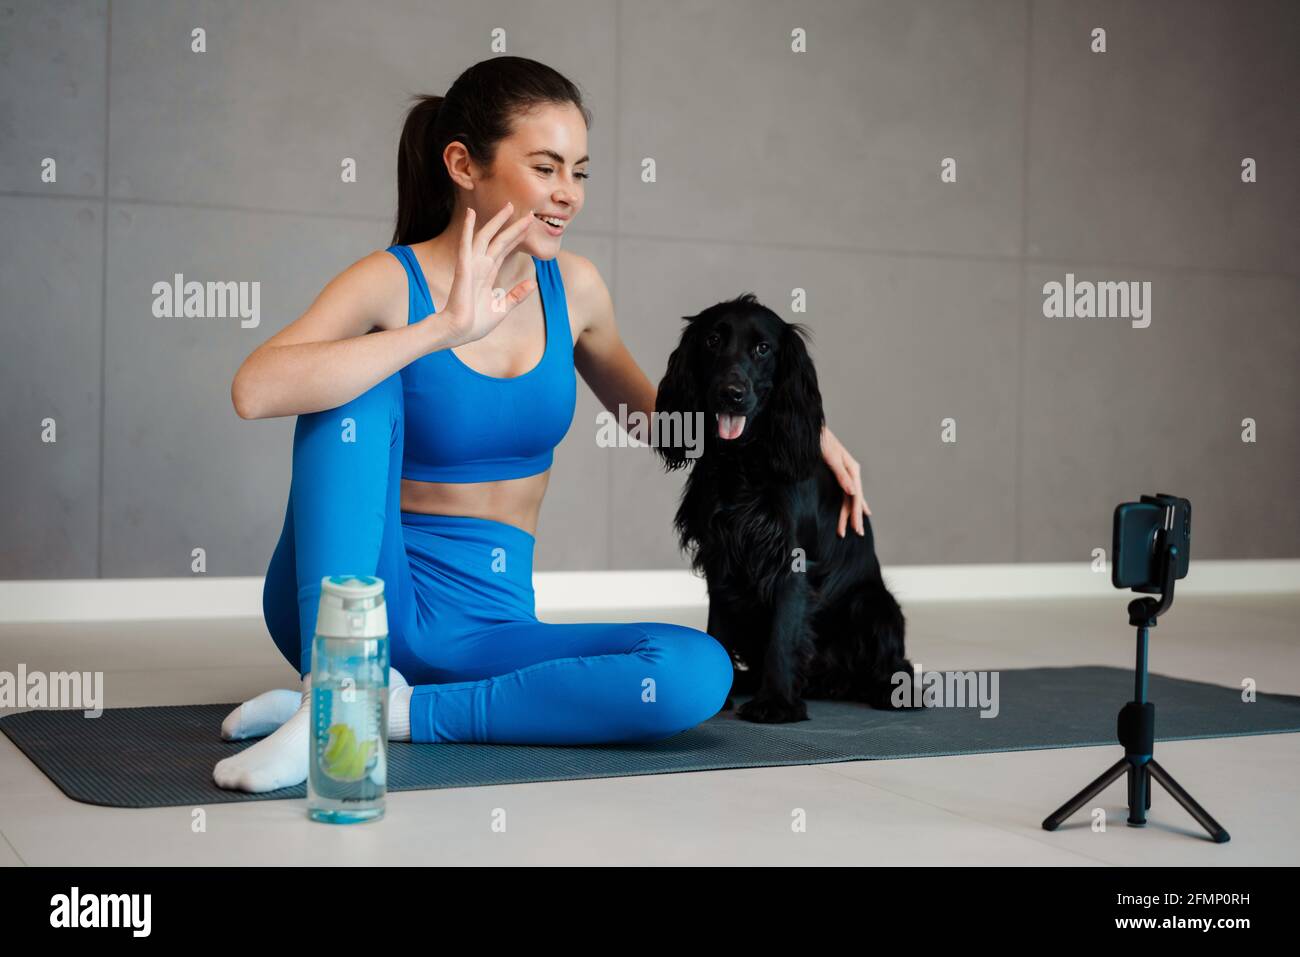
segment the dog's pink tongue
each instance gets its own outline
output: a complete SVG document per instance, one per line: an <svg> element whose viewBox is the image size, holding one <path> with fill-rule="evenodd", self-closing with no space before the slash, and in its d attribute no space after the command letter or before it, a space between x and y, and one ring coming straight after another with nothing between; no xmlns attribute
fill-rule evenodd
<svg viewBox="0 0 1300 957"><path fill-rule="evenodd" d="M723 413L718 416L718 437L728 440L738 438L743 430L747 417Z"/></svg>

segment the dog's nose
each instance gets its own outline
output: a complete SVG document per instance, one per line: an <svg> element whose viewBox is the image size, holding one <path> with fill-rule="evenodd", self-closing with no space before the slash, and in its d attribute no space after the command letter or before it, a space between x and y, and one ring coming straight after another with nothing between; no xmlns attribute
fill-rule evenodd
<svg viewBox="0 0 1300 957"><path fill-rule="evenodd" d="M744 399L746 392L745 387L735 384L730 384L723 386L720 390L720 398L734 402L739 402Z"/></svg>

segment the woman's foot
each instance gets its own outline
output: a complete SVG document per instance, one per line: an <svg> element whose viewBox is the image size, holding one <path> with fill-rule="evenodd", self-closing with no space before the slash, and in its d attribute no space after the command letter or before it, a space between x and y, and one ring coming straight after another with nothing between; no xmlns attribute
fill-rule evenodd
<svg viewBox="0 0 1300 957"><path fill-rule="evenodd" d="M220 788L257 792L263 792L296 785L306 781L308 766L311 674L302 678L302 687L295 710L273 733L244 750L217 763L212 774L215 782ZM246 705L241 705L223 722L223 738L228 727Z"/></svg>
<svg viewBox="0 0 1300 957"><path fill-rule="evenodd" d="M308 770L311 686L311 674L304 676L302 692L289 692L299 698L296 709L267 737L237 754L218 762L214 769L213 778L218 787L259 793L300 784L306 780ZM410 741L409 703L412 689L400 673L390 668L388 740ZM236 731L243 727L244 718L236 718L247 706L271 695L275 696L273 706L266 702L249 713L260 715L264 723L273 719L266 716L277 707L281 715L288 701L283 691L274 691L258 697L234 710L223 725L223 737L227 737L227 723Z"/></svg>
<svg viewBox="0 0 1300 957"><path fill-rule="evenodd" d="M300 708L302 691L290 689L276 689L261 694L237 707L224 719L221 730L222 738L226 740L243 740L249 738L266 736L282 726Z"/></svg>
<svg viewBox="0 0 1300 957"><path fill-rule="evenodd" d="M410 713L410 702L413 690L401 674L390 667L388 723L388 740L407 742L411 741Z"/></svg>

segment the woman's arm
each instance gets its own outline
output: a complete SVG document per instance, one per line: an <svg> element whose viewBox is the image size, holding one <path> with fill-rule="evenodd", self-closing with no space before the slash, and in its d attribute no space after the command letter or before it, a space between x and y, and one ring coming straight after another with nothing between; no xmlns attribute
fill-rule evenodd
<svg viewBox="0 0 1300 957"><path fill-rule="evenodd" d="M605 409L617 416L620 404L626 405L628 415L639 410L649 416L653 414L658 390L632 357L616 327L612 299L597 269L585 258L573 255L575 298L586 312L586 324L575 345L574 354L575 366Z"/></svg>
<svg viewBox="0 0 1300 957"><path fill-rule="evenodd" d="M441 323L427 322L392 327L402 301L407 299L405 270L391 254L379 250L360 260L330 281L303 315L256 348L241 365L232 382L231 399L240 418L255 419L302 414L334 408L350 401L420 356L441 347L447 333Z"/></svg>
<svg viewBox="0 0 1300 957"><path fill-rule="evenodd" d="M338 407L365 392L423 355L485 337L536 288L532 281L521 282L499 300L492 286L503 260L522 239L532 220L531 213L520 216L512 226L501 228L513 209L509 202L476 232L474 210L467 208L462 226L454 278L444 310L414 324L407 323L408 283L405 269L388 251L375 251L334 278L303 315L257 348L243 363L232 381L231 397L237 413L245 419L304 414Z"/></svg>

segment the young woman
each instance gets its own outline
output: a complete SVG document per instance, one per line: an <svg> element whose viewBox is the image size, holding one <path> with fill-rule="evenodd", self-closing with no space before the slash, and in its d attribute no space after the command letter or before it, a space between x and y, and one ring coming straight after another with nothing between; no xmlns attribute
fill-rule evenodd
<svg viewBox="0 0 1300 957"><path fill-rule="evenodd" d="M271 691L240 706L222 724L225 738L269 737L216 766L213 777L221 787L264 792L306 779L311 645L323 575L376 575L385 581L391 650L390 739L415 741L571 744L658 740L692 727L719 711L732 685L732 664L722 645L701 630L659 622L552 624L536 619L532 581L534 537L553 453L573 419L578 371L605 407L653 412L656 390L618 337L609 292L590 261L561 249L562 237L584 205L589 117L577 88L557 72L530 59L497 56L465 70L444 97L418 97L403 126L398 159L398 213L393 247L366 256L333 279L301 317L253 351L233 379L232 400L242 418L296 415L288 512L263 587L265 620L275 644L302 676L303 690ZM821 448L846 491L839 521L863 532L860 468L827 429Z"/></svg>

